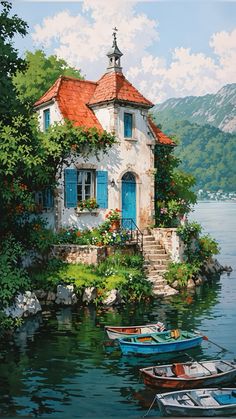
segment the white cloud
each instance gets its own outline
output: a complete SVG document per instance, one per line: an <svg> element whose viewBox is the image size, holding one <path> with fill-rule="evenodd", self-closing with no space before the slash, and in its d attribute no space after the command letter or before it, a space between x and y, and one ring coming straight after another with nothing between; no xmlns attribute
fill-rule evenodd
<svg viewBox="0 0 236 419"><path fill-rule="evenodd" d="M143 53L152 43L158 39L157 22L149 18L144 14L139 14L135 12L134 7L135 2L128 2L125 0L114 0L110 1L104 0L83 0L83 13L73 16L66 10L57 14L53 17L44 19L42 25L37 25L32 36L35 44L39 46L43 45L47 48L54 45L54 51L59 57L63 58L69 63L79 68L90 78L96 78L104 72L107 64L106 59L106 53L111 45L112 41L112 29L115 25L119 29L118 36L118 43L119 47L125 56L125 66L136 65L141 58Z"/></svg>
<svg viewBox="0 0 236 419"><path fill-rule="evenodd" d="M213 34L208 44L212 50L211 56L201 53L193 53L190 48L176 47L171 53L169 64L161 57L150 54L148 48L158 41L157 21L150 18L145 14L137 13L134 6L138 1L116 0L83 0L82 12L73 17L66 9L52 17L44 19L42 24L35 27L35 31L32 36L36 45L51 48L60 57L65 59L69 64L81 69L88 79L97 80L106 70L106 53L112 41L111 33L114 26L118 26L118 46L124 54L122 62L126 76L144 95L155 103L174 96L199 95L215 92L226 83L236 82L235 64L236 60L236 29L230 33L224 31Z"/></svg>
<svg viewBox="0 0 236 419"><path fill-rule="evenodd" d="M192 53L189 48L175 48L172 52L171 61L169 65L159 58L151 55L147 55L142 58L139 66L134 66L130 68L127 74L131 81L145 94L155 103L160 102L170 97L177 97L193 95L202 95L216 92L219 88L228 83L236 82L236 73L235 69L236 57L236 29L230 33L224 31L212 35L209 44L212 49L214 54L212 58L202 53ZM148 83L143 82L148 79Z"/></svg>

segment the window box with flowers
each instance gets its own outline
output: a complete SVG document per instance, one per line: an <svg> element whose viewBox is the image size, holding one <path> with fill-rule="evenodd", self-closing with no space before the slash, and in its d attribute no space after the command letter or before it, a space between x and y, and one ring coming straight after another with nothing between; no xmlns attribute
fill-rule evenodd
<svg viewBox="0 0 236 419"><path fill-rule="evenodd" d="M80 213L88 213L92 214L93 213L97 214L99 206L95 198L89 198L78 202L77 207L77 212Z"/></svg>

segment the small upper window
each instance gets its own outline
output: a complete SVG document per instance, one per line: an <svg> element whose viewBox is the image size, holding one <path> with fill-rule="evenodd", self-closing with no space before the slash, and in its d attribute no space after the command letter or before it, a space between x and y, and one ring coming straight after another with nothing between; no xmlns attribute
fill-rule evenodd
<svg viewBox="0 0 236 419"><path fill-rule="evenodd" d="M44 131L45 131L49 128L50 124L50 109L46 109L47 110L44 110L43 114L44 122L43 120L44 124Z"/></svg>
<svg viewBox="0 0 236 419"><path fill-rule="evenodd" d="M129 113L124 113L124 137L127 138L132 138L133 124L133 115Z"/></svg>

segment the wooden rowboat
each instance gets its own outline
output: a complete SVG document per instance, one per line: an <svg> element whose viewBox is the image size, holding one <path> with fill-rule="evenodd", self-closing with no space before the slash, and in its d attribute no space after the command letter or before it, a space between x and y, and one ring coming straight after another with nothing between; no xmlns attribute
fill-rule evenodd
<svg viewBox="0 0 236 419"><path fill-rule="evenodd" d="M224 388L220 389L216 388L208 388L210 389L189 390L185 390L165 393L156 395L155 399L163 416L198 417L219 417L236 415L236 388Z"/></svg>
<svg viewBox="0 0 236 419"><path fill-rule="evenodd" d="M148 334L126 337L118 340L119 345L121 350L123 354L161 354L165 353L178 351L185 350L195 347L201 343L203 339L201 335L191 332L176 330L171 331L166 331L158 333Z"/></svg>
<svg viewBox="0 0 236 419"><path fill-rule="evenodd" d="M119 339L128 336L133 335L148 334L165 331L165 327L163 323L159 322L157 323L138 326L125 326L121 327L113 326L105 326L105 330L107 334L110 339Z"/></svg>
<svg viewBox="0 0 236 419"><path fill-rule="evenodd" d="M212 360L213 361L190 362L148 367L146 368L140 369L145 384L154 387L166 389L187 389L205 387L232 383L236 378L236 361Z"/></svg>

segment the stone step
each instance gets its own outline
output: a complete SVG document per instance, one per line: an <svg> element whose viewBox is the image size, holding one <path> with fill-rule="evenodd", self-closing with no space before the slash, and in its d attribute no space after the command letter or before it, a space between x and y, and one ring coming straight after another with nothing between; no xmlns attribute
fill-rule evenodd
<svg viewBox="0 0 236 419"><path fill-rule="evenodd" d="M166 268L168 265L168 263L161 263L161 260L159 264L157 261L149 261L149 264L144 266L144 269L147 271L153 270L157 270L161 267L159 266L164 266Z"/></svg>
<svg viewBox="0 0 236 419"><path fill-rule="evenodd" d="M162 287L167 284L166 281L158 282L148 281L152 283L153 287L154 288L158 287Z"/></svg>
<svg viewBox="0 0 236 419"><path fill-rule="evenodd" d="M169 261L169 256L163 253L145 253L144 256L145 262L149 262L151 259L151 261L158 260L166 260L168 259Z"/></svg>
<svg viewBox="0 0 236 419"><path fill-rule="evenodd" d="M143 236L143 241L146 242L151 242L156 241L154 237L152 236Z"/></svg>
<svg viewBox="0 0 236 419"><path fill-rule="evenodd" d="M163 249L158 250L152 249L149 251L145 250L144 253L144 257L148 258L150 256L156 256L160 257L161 260L162 256L164 260L165 259L169 258L169 254L168 256L167 253L163 252Z"/></svg>
<svg viewBox="0 0 236 419"><path fill-rule="evenodd" d="M148 270L147 274L149 277L149 275L151 276L156 273L159 272L163 273L167 271L166 266L164 265L159 265L156 267L155 265L154 269L152 266L152 269Z"/></svg>
<svg viewBox="0 0 236 419"><path fill-rule="evenodd" d="M162 246L158 244L149 245L145 245L144 243L143 248L146 251L159 250L163 250L161 251L165 252Z"/></svg>
<svg viewBox="0 0 236 419"><path fill-rule="evenodd" d="M169 259L160 258L160 257L154 255L150 255L148 259L147 258L147 262L149 262L149 266L152 265L150 266L157 265L168 265L170 261L169 260Z"/></svg>

